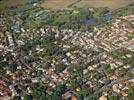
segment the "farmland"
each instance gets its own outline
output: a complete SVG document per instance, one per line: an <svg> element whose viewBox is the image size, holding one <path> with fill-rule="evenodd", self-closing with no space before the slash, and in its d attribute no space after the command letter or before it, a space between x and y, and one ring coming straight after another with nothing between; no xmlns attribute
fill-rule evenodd
<svg viewBox="0 0 134 100"><path fill-rule="evenodd" d="M58 9L65 9L69 7L70 5L78 7L108 7L113 10L116 9L123 7L131 3L134 3L134 1L132 0L42 0L41 5L44 8ZM1 0L0 3L0 9L9 8L13 6L17 6L24 5L27 3L27 0Z"/></svg>
<svg viewBox="0 0 134 100"><path fill-rule="evenodd" d="M78 0L43 0L43 3L40 5L45 8L59 9L65 9L66 8L71 4L77 1Z"/></svg>
<svg viewBox="0 0 134 100"><path fill-rule="evenodd" d="M125 6L133 2L134 2L133 0L79 0L79 1L80 2L78 2L73 5L73 6L82 7L86 7L84 6L91 7L108 7L113 10L113 9L117 9L121 7ZM64 9L68 7L70 5L78 0L43 0L43 3L40 5L45 8L60 9Z"/></svg>
<svg viewBox="0 0 134 100"><path fill-rule="evenodd" d="M88 6L95 7L108 7L113 10L116 9L120 8L129 4L133 2L134 2L133 0L82 0L82 1L76 4L75 6L80 7Z"/></svg>

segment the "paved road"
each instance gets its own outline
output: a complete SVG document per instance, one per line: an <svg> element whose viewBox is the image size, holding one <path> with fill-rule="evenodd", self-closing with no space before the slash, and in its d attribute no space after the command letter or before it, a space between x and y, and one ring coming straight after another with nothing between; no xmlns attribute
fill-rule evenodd
<svg viewBox="0 0 134 100"><path fill-rule="evenodd" d="M127 43L120 46L116 48L114 48L110 50L107 52L103 52L98 55L93 57L93 60L97 60L96 59L101 57L103 55L107 53L109 53L117 50L122 48L126 48L130 46L133 46L134 44L134 40L132 40Z"/></svg>
<svg viewBox="0 0 134 100"><path fill-rule="evenodd" d="M107 89L108 88L112 87L115 83L116 84L129 80L134 79L134 77L127 77L123 78L120 78L114 81L113 81L109 84L104 86L94 93L99 93Z"/></svg>
<svg viewBox="0 0 134 100"><path fill-rule="evenodd" d="M108 88L109 88L115 84L121 83L122 82L128 80L134 79L134 77L126 77L124 78L120 78L114 81L113 81L109 84L104 86L94 93L95 95L95 93L99 93L107 89ZM112 49L109 51L108 52L112 52L122 48L126 48L130 46L134 45L134 40L129 41L128 43L124 44L119 47ZM101 53L98 55L94 57L93 56L93 60L95 60L105 54L106 52L102 52L104 53Z"/></svg>

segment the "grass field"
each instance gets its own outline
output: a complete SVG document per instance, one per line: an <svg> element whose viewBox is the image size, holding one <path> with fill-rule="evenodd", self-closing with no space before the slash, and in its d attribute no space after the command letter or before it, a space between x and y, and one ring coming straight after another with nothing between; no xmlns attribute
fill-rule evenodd
<svg viewBox="0 0 134 100"><path fill-rule="evenodd" d="M74 3L76 3L72 6L83 7L87 6L90 7L109 7L111 9L117 9L121 7L125 6L129 4L134 3L134 0L42 0L41 6L45 8L60 9L65 9L70 5ZM29 0L0 0L0 10L5 8L8 7L20 5L22 5L27 4L25 3ZM80 2L75 2L78 1Z"/></svg>
<svg viewBox="0 0 134 100"><path fill-rule="evenodd" d="M76 1L78 0L44 0L44 2L40 5L45 8L59 9L65 9L66 8L71 4Z"/></svg>
<svg viewBox="0 0 134 100"><path fill-rule="evenodd" d="M134 3L134 0L81 0L81 1L73 5L73 6L82 7L88 6L89 7L108 7L113 10L113 9L117 9L121 7L125 6L131 3ZM45 8L60 9L64 9L68 7L68 6L78 0L44 0L44 2L40 5Z"/></svg>
<svg viewBox="0 0 134 100"><path fill-rule="evenodd" d="M26 3L27 0L1 0L0 3L0 10L5 9L3 8L14 6L27 4Z"/></svg>
<svg viewBox="0 0 134 100"><path fill-rule="evenodd" d="M93 7L108 7L113 10L113 9L117 9L132 3L134 3L134 0L82 0L82 1L76 4L75 6L80 7L88 6Z"/></svg>

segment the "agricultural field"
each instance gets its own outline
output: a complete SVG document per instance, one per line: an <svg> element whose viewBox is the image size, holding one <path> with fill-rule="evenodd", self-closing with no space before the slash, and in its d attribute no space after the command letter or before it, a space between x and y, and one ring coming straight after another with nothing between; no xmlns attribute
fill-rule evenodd
<svg viewBox="0 0 134 100"><path fill-rule="evenodd" d="M76 4L72 5L74 6L81 7L86 7L84 6L91 7L108 7L113 10L116 9L121 8L119 7L123 7L129 4L134 2L134 0L43 0L42 4L40 5L45 8L60 9L64 9L68 7L70 5L74 3ZM76 3L74 2L78 2Z"/></svg>
<svg viewBox="0 0 134 100"><path fill-rule="evenodd" d="M108 7L113 10L123 7L129 4L134 2L134 0L81 0L80 2L75 5L75 6L80 7L88 6L95 7Z"/></svg>
<svg viewBox="0 0 134 100"><path fill-rule="evenodd" d="M65 9L71 4L77 1L78 0L43 0L41 6L45 8L59 9Z"/></svg>
<svg viewBox="0 0 134 100"><path fill-rule="evenodd" d="M86 7L84 6L91 7L108 7L113 10L116 9L121 8L119 7L123 7L131 3L134 3L134 0L40 0L42 1L41 6L45 8L60 9L65 9L69 7L70 5L78 7ZM24 5L29 1L25 0L0 0L0 10L5 9L3 8L8 8L14 6Z"/></svg>

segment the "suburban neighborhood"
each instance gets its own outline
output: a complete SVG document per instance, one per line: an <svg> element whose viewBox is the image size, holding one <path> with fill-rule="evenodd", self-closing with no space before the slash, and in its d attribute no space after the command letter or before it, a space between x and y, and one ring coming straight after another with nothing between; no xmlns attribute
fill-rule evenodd
<svg viewBox="0 0 134 100"><path fill-rule="evenodd" d="M111 11L109 11L105 8L77 8L55 11L48 9L40 8L38 2L35 2L31 5L34 7L33 10L28 10L23 11L18 8L20 10L17 14L14 10L5 11L0 13L0 100L133 100L134 94L134 27L134 12L130 10L134 10L134 5L132 4L125 7L114 12L116 15L111 15ZM105 16L101 15L106 12L106 14L110 15L106 21ZM126 13L124 13L124 9Z"/></svg>

